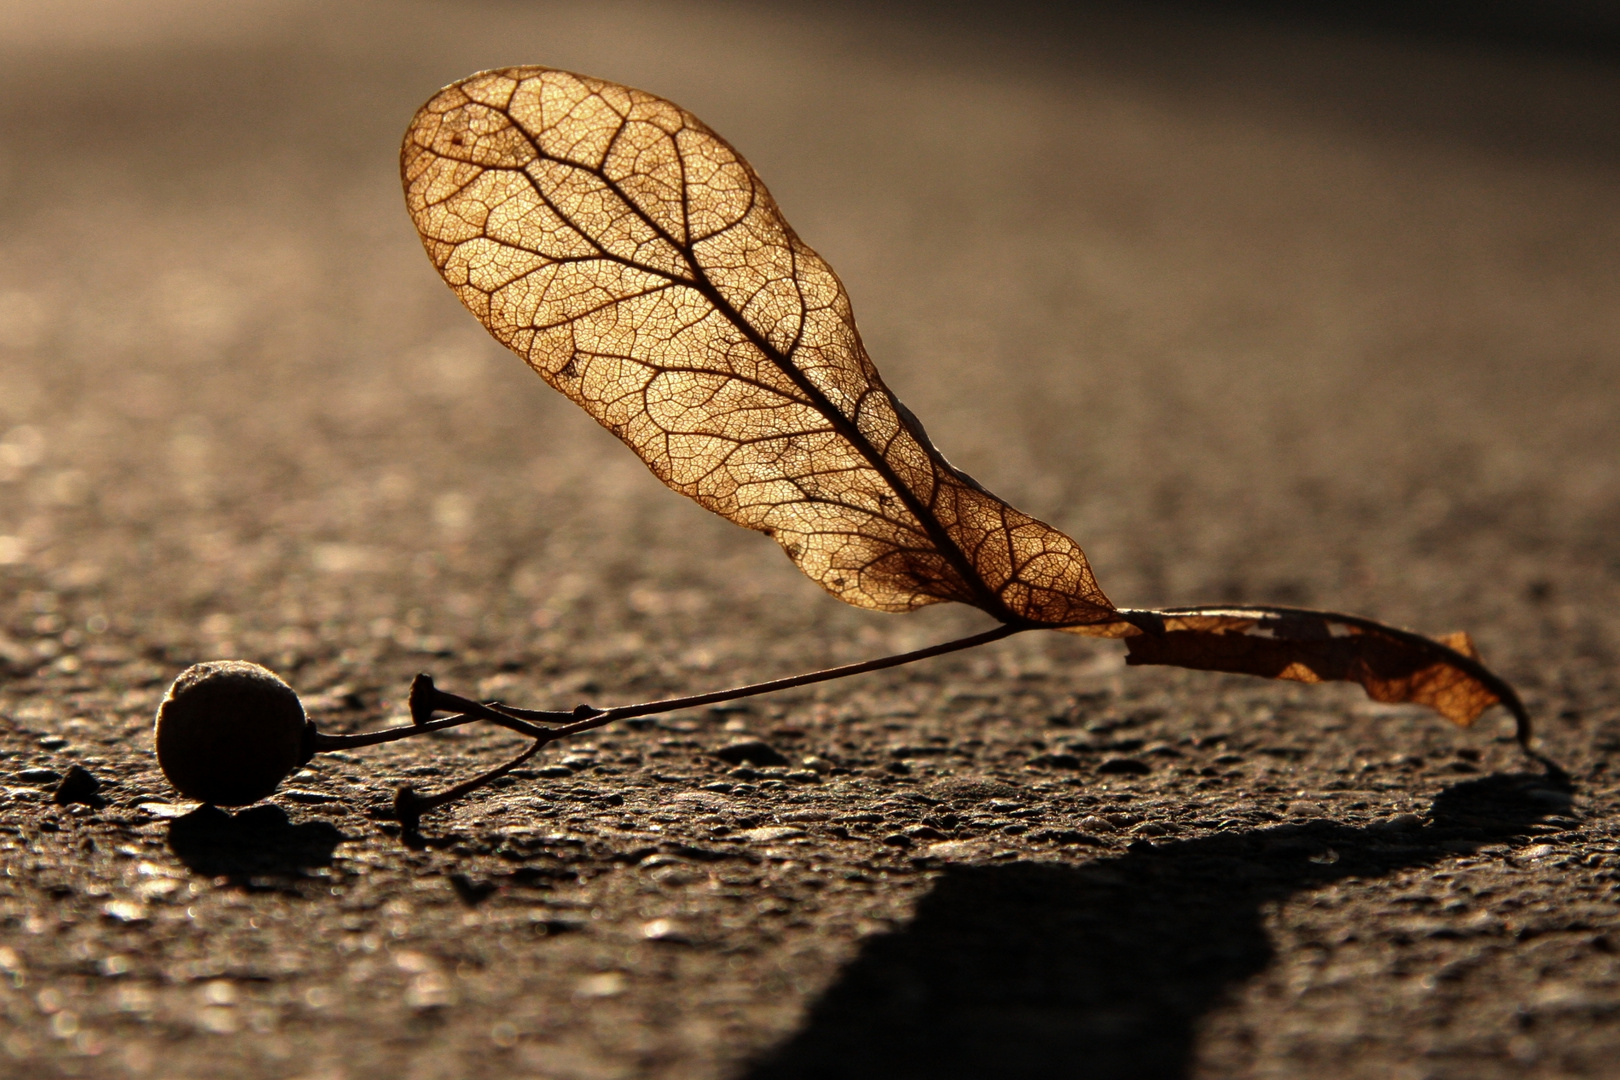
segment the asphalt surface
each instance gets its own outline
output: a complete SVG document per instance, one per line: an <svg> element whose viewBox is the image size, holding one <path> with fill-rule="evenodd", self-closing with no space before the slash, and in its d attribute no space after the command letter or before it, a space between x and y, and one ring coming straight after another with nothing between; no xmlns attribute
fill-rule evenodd
<svg viewBox="0 0 1620 1080"><path fill-rule="evenodd" d="M160 1L19 7L0 26L0 1055L4 1076L450 1080L480 1077L1620 1077L1620 424L1620 67L1606 56L1354 27L1294 27L1171 7L1017 18L740 5L236 4ZM649 89L690 108L749 156L802 236L844 276L873 359L948 455L1001 496L1075 536L1116 604L1272 601L1346 610L1434 633L1465 628L1526 699L1565 783L1520 758L1500 710L1463 732L1418 709L1372 705L1353 690L1123 667L1119 645L1029 634L910 668L595 733L402 836L389 807L400 784L431 791L517 750L513 736L479 729L317 759L268 803L232 813L178 801L155 767L149 724L169 680L195 660L246 657L281 672L325 731L400 723L410 676L536 708L640 701L876 656L985 628L965 609L885 616L839 606L770 544L669 493L618 443L489 340L438 280L407 222L395 170L403 126L434 89L471 71L515 62L566 67Z"/></svg>

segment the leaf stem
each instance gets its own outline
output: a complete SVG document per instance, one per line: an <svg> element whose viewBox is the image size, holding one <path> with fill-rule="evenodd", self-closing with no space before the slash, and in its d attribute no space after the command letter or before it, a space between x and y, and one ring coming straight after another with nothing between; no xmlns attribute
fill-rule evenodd
<svg viewBox="0 0 1620 1080"><path fill-rule="evenodd" d="M495 701L483 703L438 689L430 676L420 673L412 683L411 704L414 723L368 732L349 734L316 733L314 744L316 751L347 749L380 744L453 728L481 720L491 722L534 738L548 741L620 720L723 702L899 666L992 642L1033 628L1019 625L1004 624L981 633L916 650L870 660L707 693L622 706L603 711L584 704L571 711L526 710ZM453 711L459 715L429 720L433 711ZM531 722L562 725L542 728Z"/></svg>
<svg viewBox="0 0 1620 1080"><path fill-rule="evenodd" d="M314 746L317 751L372 745L439 731L481 720L492 722L529 736L533 741L522 753L504 764L436 794L423 796L407 786L398 791L395 802L396 817L407 831L414 831L423 813L459 799L518 767L550 742L625 719L718 703L899 666L996 641L1033 628L1026 625L1003 624L987 631L916 650L875 659L707 693L622 706L604 711L582 703L570 712L517 709L497 702L480 703L436 688L430 675L420 674L413 681L410 698L413 723L377 731L348 735L315 734ZM456 715L435 720L430 718L433 711L456 711ZM540 728L530 720L560 725Z"/></svg>
<svg viewBox="0 0 1620 1080"><path fill-rule="evenodd" d="M1004 624L981 633L912 651L778 679L689 696L623 706L582 716L578 708L572 716L576 722L551 730L550 735L556 737L601 726L618 720L703 706L842 678L910 663L971 648L1005 638L1032 628L1024 625ZM559 714L517 709L495 703L490 706L509 717L521 719L548 719Z"/></svg>
<svg viewBox="0 0 1620 1080"><path fill-rule="evenodd" d="M535 738L547 737L553 729L543 728L471 700L437 690L429 676L420 673L413 682L411 692L413 723L366 732L348 734L316 733L314 737L314 752L348 749L385 743L445 730L481 720L488 721ZM425 716L419 702L424 699L424 690L429 701L441 696L454 704L434 705ZM548 714L535 712L531 717L540 718L550 717L556 722L574 719L576 714L567 712ZM457 715L432 720L427 717L434 711L455 711Z"/></svg>
<svg viewBox="0 0 1620 1080"><path fill-rule="evenodd" d="M420 795L410 786L403 786L397 791L394 804L396 818L407 833L415 833L422 815L426 812L454 801L503 776L533 757L550 740L538 738L515 757L499 766L434 795Z"/></svg>

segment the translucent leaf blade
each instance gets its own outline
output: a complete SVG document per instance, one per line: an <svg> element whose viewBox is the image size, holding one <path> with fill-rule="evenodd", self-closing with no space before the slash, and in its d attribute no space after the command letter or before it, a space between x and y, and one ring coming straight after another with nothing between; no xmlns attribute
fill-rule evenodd
<svg viewBox="0 0 1620 1080"><path fill-rule="evenodd" d="M442 91L418 113L405 137L401 161L408 205L430 258L459 297L496 337L632 448L664 483L731 521L772 535L805 573L842 601L895 612L949 599L972 604L1007 622L1063 626L1103 624L1116 618L1077 544L1060 532L1006 505L946 462L908 411L890 394L862 347L846 293L833 270L797 237L746 160L693 116L659 97L606 82L541 68L515 68L476 75Z"/></svg>

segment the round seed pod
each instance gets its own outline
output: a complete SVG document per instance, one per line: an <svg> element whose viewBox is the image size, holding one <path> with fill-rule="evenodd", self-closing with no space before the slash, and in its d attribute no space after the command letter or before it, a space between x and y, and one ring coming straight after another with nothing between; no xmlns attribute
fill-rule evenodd
<svg viewBox="0 0 1620 1080"><path fill-rule="evenodd" d="M221 806L240 806L268 797L289 774L309 757L305 750L307 721L297 693L271 670L246 661L214 661L195 665L181 672L158 709L155 734L156 748L161 769L172 785L185 797Z"/></svg>

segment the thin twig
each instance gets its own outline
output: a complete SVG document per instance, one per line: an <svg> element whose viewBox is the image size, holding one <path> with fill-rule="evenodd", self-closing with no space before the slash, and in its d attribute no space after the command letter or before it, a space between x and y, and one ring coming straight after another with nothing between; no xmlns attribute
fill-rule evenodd
<svg viewBox="0 0 1620 1080"><path fill-rule="evenodd" d="M348 749L385 743L457 727L482 720L496 723L533 738L548 734L548 729L518 721L514 723L514 718L481 709L476 713L455 715L418 724L399 725L375 731L347 734L317 732L314 738L314 748L316 752Z"/></svg>
<svg viewBox="0 0 1620 1080"><path fill-rule="evenodd" d="M981 645L1033 628L1007 623L982 633L913 651L769 681L701 694L599 710L584 704L571 711L526 710L496 702L480 702L436 688L430 675L419 674L413 682L410 702L414 724L355 734L316 733L314 742L315 751L338 750L380 744L460 726L482 720L494 723L532 738L556 738L619 720L712 704L822 682L901 665ZM428 719L435 710L458 714L438 719ZM535 722L564 725L553 728L536 727Z"/></svg>
<svg viewBox="0 0 1620 1080"><path fill-rule="evenodd" d="M986 644L1034 628L1026 625L1003 624L988 631L913 651L763 682L701 694L617 707L601 711L591 710L590 715L581 717L580 710L589 710L590 706L582 706L572 714L561 714L575 721L551 730L551 736L558 737L586 730L619 720L691 708L803 686L902 665ZM490 707L510 717L529 720L551 720L560 714L517 709L493 702Z"/></svg>
<svg viewBox="0 0 1620 1080"><path fill-rule="evenodd" d="M315 751L343 749L379 744L455 727L482 720L494 723L532 738L545 737L551 729L536 726L527 720L540 719L558 723L576 719L578 714L570 712L547 713L535 711L526 718L515 717L484 704L439 690L427 674L418 674L412 684L410 698L413 723L370 732L343 734L316 733L314 740ZM459 714L437 720L430 719L435 710Z"/></svg>
<svg viewBox="0 0 1620 1080"><path fill-rule="evenodd" d="M548 742L550 738L538 738L516 757L497 767L434 795L428 796L419 795L408 785L400 788L396 794L394 807L396 818L407 833L415 832L421 817L425 812L450 803L505 775L528 760Z"/></svg>
<svg viewBox="0 0 1620 1080"><path fill-rule="evenodd" d="M802 686L901 665L981 645L1016 634L1031 627L1005 624L988 631L913 651L769 681L702 694L599 710L585 704L568 713L516 709L493 702L484 704L437 689L429 675L418 675L412 687L413 726L351 736L317 736L317 748L331 749L385 742L481 720L497 723L530 736L535 741L520 754L503 765L432 796L421 796L408 786L400 788L395 799L395 815L409 833L416 829L422 814L466 796L524 763L549 742L625 719L705 705ZM553 722L562 719L574 721L554 728L539 728L527 722L536 719ZM431 711L457 709L457 715L439 720L427 719Z"/></svg>

